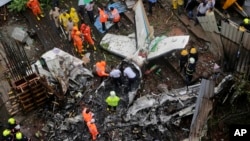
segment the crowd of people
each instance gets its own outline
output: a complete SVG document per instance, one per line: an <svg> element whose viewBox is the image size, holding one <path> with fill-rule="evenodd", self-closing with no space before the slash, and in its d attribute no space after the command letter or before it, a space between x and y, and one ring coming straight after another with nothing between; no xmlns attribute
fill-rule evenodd
<svg viewBox="0 0 250 141"><path fill-rule="evenodd" d="M184 70L184 75L186 78L186 84L188 88L188 84L189 86L191 82L193 77L193 74L196 70L196 66L198 59L198 53L196 48L194 47L193 47L189 50L185 49L181 50L180 54L179 63L180 72L183 73Z"/></svg>
<svg viewBox="0 0 250 141"><path fill-rule="evenodd" d="M71 43L72 41L75 49L79 54L79 55L84 56L84 45L86 44L87 49L88 48L90 44L92 46L94 50L96 50L96 46L94 41L93 38L90 26L85 22L84 21L84 14L86 11L89 18L90 24L94 24L95 20L94 11L95 2L93 1L89 1L91 2L85 4L83 0L79 0L77 9L73 7L72 7L68 10L61 10L59 6L59 0L53 0L53 6L49 13L50 19L52 20L53 18L56 27L57 29L62 31L63 34ZM120 15L118 10L114 7L110 7L110 11L106 11L104 7L98 7L99 15L99 20L102 25L102 30L106 32L106 23L108 20L113 21L114 25L116 29L119 29L118 23L120 22ZM40 4L38 0L28 0L27 5L27 7L31 9L34 15L36 16L37 20L41 20L40 18L45 16L41 8ZM108 12L110 12L112 16L109 16Z"/></svg>

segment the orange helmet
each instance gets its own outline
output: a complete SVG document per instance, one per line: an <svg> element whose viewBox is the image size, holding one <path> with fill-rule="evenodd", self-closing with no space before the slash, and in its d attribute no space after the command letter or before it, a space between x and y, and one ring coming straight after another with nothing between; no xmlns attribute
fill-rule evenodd
<svg viewBox="0 0 250 141"><path fill-rule="evenodd" d="M76 35L81 35L81 33L82 32L78 31L77 30Z"/></svg>
<svg viewBox="0 0 250 141"><path fill-rule="evenodd" d="M73 26L73 29L71 30L77 31L78 29L78 27L77 26Z"/></svg>

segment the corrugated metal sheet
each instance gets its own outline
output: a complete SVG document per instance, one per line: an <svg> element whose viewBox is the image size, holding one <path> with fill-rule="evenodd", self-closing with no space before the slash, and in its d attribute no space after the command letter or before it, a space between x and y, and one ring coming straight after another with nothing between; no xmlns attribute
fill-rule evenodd
<svg viewBox="0 0 250 141"><path fill-rule="evenodd" d="M203 29L203 30L207 31L212 32L214 31L218 33L219 32L216 20L214 15L209 15L207 16L197 17L199 21L199 22L201 25Z"/></svg>
<svg viewBox="0 0 250 141"><path fill-rule="evenodd" d="M243 46L247 49L250 50L250 45L249 40L250 42L250 33L246 32L245 32L243 36L242 42Z"/></svg>
<svg viewBox="0 0 250 141"><path fill-rule="evenodd" d="M241 39L243 32L238 30L238 27L236 27L226 22L222 21L221 24L221 34L225 37L231 40L236 43L240 44L241 43Z"/></svg>

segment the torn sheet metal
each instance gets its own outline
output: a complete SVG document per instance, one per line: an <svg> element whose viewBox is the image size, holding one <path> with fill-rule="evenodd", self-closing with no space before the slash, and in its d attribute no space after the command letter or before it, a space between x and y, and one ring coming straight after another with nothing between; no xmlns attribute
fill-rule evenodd
<svg viewBox="0 0 250 141"><path fill-rule="evenodd" d="M47 78L50 82L55 81L59 81L62 87L63 91L64 94L67 90L70 85L70 82L77 82L78 86L76 89L79 89L83 87L87 82L87 78L89 78L93 77L92 71L89 70L82 66L83 62L83 61L62 50L58 48L53 48L52 50L48 51L41 56L42 60L37 61L33 66L33 69L38 71L40 75L43 75L47 77ZM36 64L36 69L35 67Z"/></svg>
<svg viewBox="0 0 250 141"><path fill-rule="evenodd" d="M12 0L1 0L0 3L0 7L3 6L11 1Z"/></svg>

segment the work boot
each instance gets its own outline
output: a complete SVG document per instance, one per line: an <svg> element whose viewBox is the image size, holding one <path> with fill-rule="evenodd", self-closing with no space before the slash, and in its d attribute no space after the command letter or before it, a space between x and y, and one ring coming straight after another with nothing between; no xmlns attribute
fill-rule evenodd
<svg viewBox="0 0 250 141"><path fill-rule="evenodd" d="M44 17L44 15L42 14L39 15L42 17Z"/></svg>
<svg viewBox="0 0 250 141"><path fill-rule="evenodd" d="M94 49L96 52L96 47L94 45Z"/></svg>
<svg viewBox="0 0 250 141"><path fill-rule="evenodd" d="M36 17L39 22L40 18L37 16L38 17Z"/></svg>
<svg viewBox="0 0 250 141"><path fill-rule="evenodd" d="M88 43L86 47L89 48L89 44Z"/></svg>
<svg viewBox="0 0 250 141"><path fill-rule="evenodd" d="M76 52L79 50L75 47L74 47Z"/></svg>

